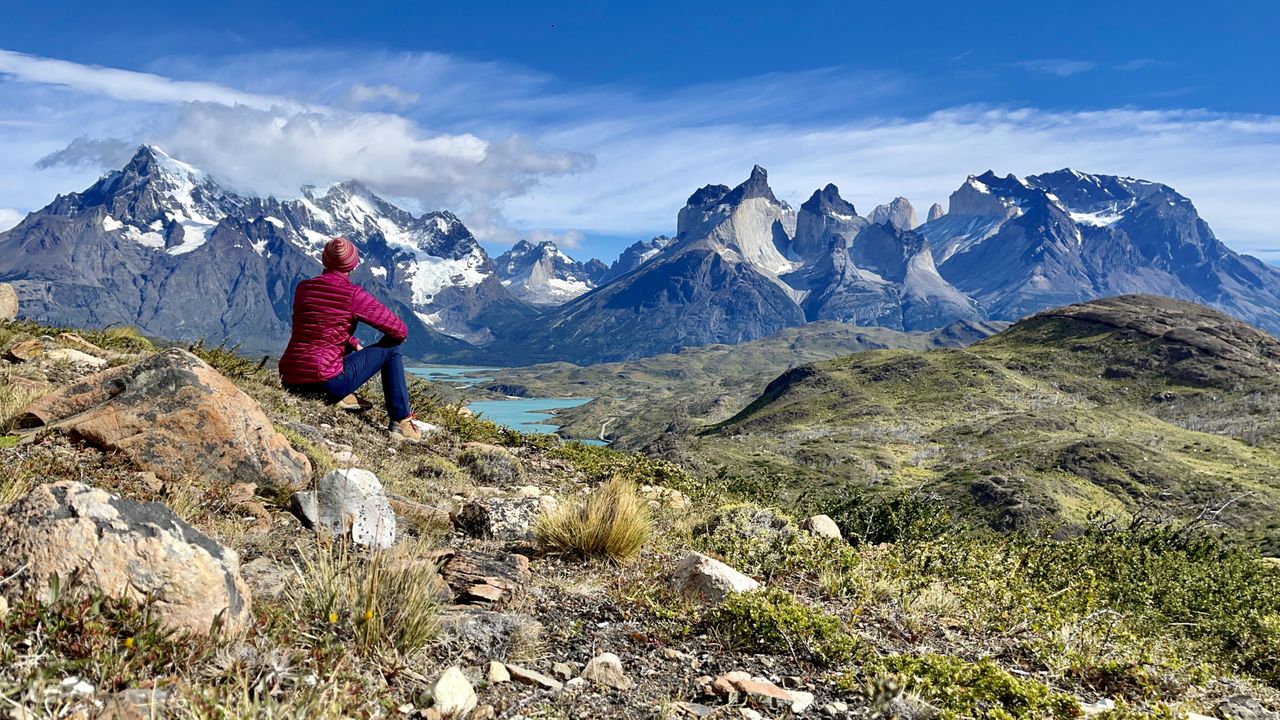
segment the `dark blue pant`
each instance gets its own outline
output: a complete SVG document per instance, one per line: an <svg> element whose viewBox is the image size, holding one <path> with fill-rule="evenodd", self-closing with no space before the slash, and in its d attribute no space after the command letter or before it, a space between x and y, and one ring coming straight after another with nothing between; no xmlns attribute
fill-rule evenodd
<svg viewBox="0 0 1280 720"><path fill-rule="evenodd" d="M388 414L393 421L399 421L410 416L409 396L401 351L398 344L383 341L344 356L344 368L342 373L323 383L301 386L289 386L285 388L293 392L325 394L330 402L336 402L355 391L376 374L381 374L381 381Z"/></svg>

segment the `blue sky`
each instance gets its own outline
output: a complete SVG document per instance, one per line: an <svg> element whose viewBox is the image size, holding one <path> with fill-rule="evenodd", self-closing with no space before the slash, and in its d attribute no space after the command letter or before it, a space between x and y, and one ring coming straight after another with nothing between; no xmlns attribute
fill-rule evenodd
<svg viewBox="0 0 1280 720"><path fill-rule="evenodd" d="M356 177L418 210L445 206L458 211L492 250L523 236L558 238L576 255L611 259L625 242L673 230L676 212L692 189L708 182L737 183L756 162L767 167L777 195L795 204L825 182L836 182L861 211L904 194L922 210L984 169L1026 174L1066 167L1165 181L1192 198L1219 236L1235 248L1279 260L1280 166L1280 59L1270 34L1280 23L1280 3L1082 2L1065 3L585 3L128 3L8 3L0 33L0 226L66 191L80 189L139 142L153 142L243 189L287 195L298 187Z"/></svg>

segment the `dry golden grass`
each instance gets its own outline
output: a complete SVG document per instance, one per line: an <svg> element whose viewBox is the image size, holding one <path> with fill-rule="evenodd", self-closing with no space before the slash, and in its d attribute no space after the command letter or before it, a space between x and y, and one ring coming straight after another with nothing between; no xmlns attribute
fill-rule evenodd
<svg viewBox="0 0 1280 720"><path fill-rule="evenodd" d="M430 548L422 541L402 541L388 550L367 552L351 547L344 541L332 541L317 535L316 548L304 551L290 595L295 616L309 618L318 624L345 628L355 642L356 649L366 656L375 656L389 650L408 655L428 644L437 632L443 585L434 563L424 559Z"/></svg>
<svg viewBox="0 0 1280 720"><path fill-rule="evenodd" d="M41 394L38 390L25 385L13 384L6 378L0 377L0 435L12 431L15 416Z"/></svg>
<svg viewBox="0 0 1280 720"><path fill-rule="evenodd" d="M571 499L555 510L540 516L535 528L535 536L540 545L550 552L618 562L628 560L637 555L650 536L652 525L647 502L637 494L635 484L622 476L615 476L593 490L584 498Z"/></svg>

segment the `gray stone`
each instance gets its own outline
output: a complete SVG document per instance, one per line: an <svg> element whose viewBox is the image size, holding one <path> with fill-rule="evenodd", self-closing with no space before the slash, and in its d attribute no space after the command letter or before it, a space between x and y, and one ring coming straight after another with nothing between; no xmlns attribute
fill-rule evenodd
<svg viewBox="0 0 1280 720"><path fill-rule="evenodd" d="M591 659L581 673L581 677L596 684L624 691L632 688L635 684L624 672L620 658L615 653L603 653Z"/></svg>
<svg viewBox="0 0 1280 720"><path fill-rule="evenodd" d="M836 539L842 539L842 534L840 529L834 521L828 516L824 514L819 514L808 518L800 525L803 529L814 535Z"/></svg>
<svg viewBox="0 0 1280 720"><path fill-rule="evenodd" d="M19 311L19 304L16 292L12 285L5 283L0 283L0 321L12 320L16 318Z"/></svg>
<svg viewBox="0 0 1280 720"><path fill-rule="evenodd" d="M513 498L491 497L474 500L464 505L455 513L454 520L456 526L471 537L509 541L531 540L534 523L539 513L553 506L544 498Z"/></svg>
<svg viewBox="0 0 1280 720"><path fill-rule="evenodd" d="M507 664L507 669L514 681L521 684L538 687L549 690L558 691L563 689L563 684L552 678L533 670L517 665Z"/></svg>
<svg viewBox="0 0 1280 720"><path fill-rule="evenodd" d="M164 626L184 632L204 634L219 626L235 633L250 621L250 590L241 576L237 554L197 531L160 503L137 503L71 480L39 486L0 511L0 577L11 578L2 589L12 597L31 592L47 598L56 582L65 590L71 584L98 589L109 596L153 600L152 609Z"/></svg>
<svg viewBox="0 0 1280 720"><path fill-rule="evenodd" d="M562 680L567 681L577 676L581 667L578 663L568 662L556 662L552 668L552 674Z"/></svg>
<svg viewBox="0 0 1280 720"><path fill-rule="evenodd" d="M445 718L460 720L467 717L478 704L478 698L474 689L470 682L458 667L454 666L445 670L436 681L432 690L433 708Z"/></svg>
<svg viewBox="0 0 1280 720"><path fill-rule="evenodd" d="M1225 699L1218 703L1215 709L1215 713L1225 720L1276 720L1280 717L1280 713L1268 710L1255 698L1245 695L1237 695Z"/></svg>
<svg viewBox="0 0 1280 720"><path fill-rule="evenodd" d="M255 597L278 598L284 595L295 575L292 569L281 565L266 557L259 557L246 563L241 566L241 573Z"/></svg>
<svg viewBox="0 0 1280 720"><path fill-rule="evenodd" d="M296 493L292 499L293 506L310 528L322 528L337 536L349 536L353 543L364 547L387 548L394 544L396 536L396 519L382 486L376 475L364 469L350 468L331 471L319 480L315 490Z"/></svg>
<svg viewBox="0 0 1280 720"><path fill-rule="evenodd" d="M713 602L719 602L732 593L747 592L759 589L759 583L753 579L744 575L726 564L702 554L694 552L685 557L675 571L672 582L674 589L678 592L690 595L700 595Z"/></svg>

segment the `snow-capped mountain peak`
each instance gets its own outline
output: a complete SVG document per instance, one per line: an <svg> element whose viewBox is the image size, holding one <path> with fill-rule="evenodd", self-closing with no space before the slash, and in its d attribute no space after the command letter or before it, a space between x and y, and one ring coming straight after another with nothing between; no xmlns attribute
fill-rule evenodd
<svg viewBox="0 0 1280 720"><path fill-rule="evenodd" d="M531 304L542 306L560 305L589 291L599 285L609 268L596 259L582 264L568 256L552 241L542 241L536 245L522 239L509 250L495 259L494 264L499 279L515 296Z"/></svg>
<svg viewBox="0 0 1280 720"><path fill-rule="evenodd" d="M475 317L490 301L518 305L497 281L490 260L463 222L449 212L433 212L417 217L382 198L360 181L348 180L319 189L306 186L294 200L243 196L228 190L207 173L152 146L143 146L122 169L109 173L86 191L59 198L42 212L70 218L84 218L110 243L142 254L139 263L154 262L153 256L181 256L209 250L223 254L246 252L261 257L268 277L275 272L271 266L298 255L316 271L324 244L337 235L349 237L359 249L362 262L356 273L367 273L385 298L395 298L424 324L443 333L482 342L491 334Z"/></svg>

